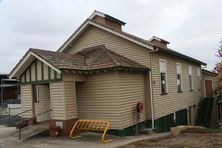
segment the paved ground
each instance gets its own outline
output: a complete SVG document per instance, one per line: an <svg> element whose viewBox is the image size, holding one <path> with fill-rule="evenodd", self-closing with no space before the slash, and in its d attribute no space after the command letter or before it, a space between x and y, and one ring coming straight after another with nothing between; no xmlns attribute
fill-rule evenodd
<svg viewBox="0 0 222 148"><path fill-rule="evenodd" d="M169 135L169 133L165 133L149 135L142 135L136 136L122 137L108 136L107 139L112 137L113 141L113 142L108 143L104 143L100 142L101 135L99 134L90 133L86 133L87 135L84 134L82 138L75 140L71 139L68 137L61 137L51 138L47 136L43 137L36 137L25 141L19 142L18 139L15 128L12 128L0 126L0 148L51 148L59 148L63 147L64 148L68 147L89 148L111 148L121 146L138 141L146 139L148 139L160 137L164 137Z"/></svg>

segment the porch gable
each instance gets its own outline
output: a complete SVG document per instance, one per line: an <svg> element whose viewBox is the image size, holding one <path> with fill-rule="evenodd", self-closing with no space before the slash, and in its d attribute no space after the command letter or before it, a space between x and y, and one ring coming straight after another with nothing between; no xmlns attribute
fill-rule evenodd
<svg viewBox="0 0 222 148"><path fill-rule="evenodd" d="M53 69L44 63L40 60L36 58L27 68L20 77L20 82L23 83L45 83L51 81L60 81L62 78L62 74L57 72Z"/></svg>

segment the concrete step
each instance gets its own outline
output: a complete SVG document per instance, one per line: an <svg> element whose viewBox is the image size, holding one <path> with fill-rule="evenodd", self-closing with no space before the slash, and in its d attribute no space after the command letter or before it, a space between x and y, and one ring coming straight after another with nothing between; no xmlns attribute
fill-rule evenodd
<svg viewBox="0 0 222 148"><path fill-rule="evenodd" d="M45 133L49 131L49 122L47 121L45 122L41 122L36 125L31 125L21 129L21 137L20 141L23 141L39 135L43 133ZM16 134L17 138L19 136L19 132L17 132Z"/></svg>

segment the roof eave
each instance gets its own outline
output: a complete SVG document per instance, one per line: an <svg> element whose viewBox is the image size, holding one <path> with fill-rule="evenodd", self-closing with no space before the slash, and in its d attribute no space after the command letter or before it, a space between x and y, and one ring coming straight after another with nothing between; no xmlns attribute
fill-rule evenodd
<svg viewBox="0 0 222 148"><path fill-rule="evenodd" d="M13 69L10 73L9 75L9 79L11 79L15 77L19 77L21 75L18 75L18 73L21 69L24 64L27 63L27 60L31 60L30 59L32 55L33 57L38 59L43 62L43 63L47 65L54 70L59 73L61 73L61 70L51 64L46 60L40 56L35 53L30 49L30 50L27 51L27 52L18 63ZM26 69L27 67L28 66L24 66L23 69ZM21 71L20 74L22 73ZM30 62L29 63L30 65Z"/></svg>
<svg viewBox="0 0 222 148"><path fill-rule="evenodd" d="M166 49L162 48L158 46L155 46L159 49L158 50L169 54L176 55L177 56L185 59L191 61L195 63L202 64L200 65L206 66L207 64L201 61L197 60L193 58L180 53L175 51L170 51Z"/></svg>

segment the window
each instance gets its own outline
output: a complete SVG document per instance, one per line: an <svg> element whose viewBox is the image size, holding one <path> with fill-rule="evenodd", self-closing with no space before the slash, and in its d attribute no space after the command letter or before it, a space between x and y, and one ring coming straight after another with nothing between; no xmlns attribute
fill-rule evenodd
<svg viewBox="0 0 222 148"><path fill-rule="evenodd" d="M193 83L192 70L192 66L190 66L188 67L189 79L189 86L191 92L193 89Z"/></svg>
<svg viewBox="0 0 222 148"><path fill-rule="evenodd" d="M178 92L182 92L182 74L181 65L182 64L178 63L176 65L177 77L176 75L177 79L176 77L177 81L177 90Z"/></svg>
<svg viewBox="0 0 222 148"><path fill-rule="evenodd" d="M39 89L37 85L32 85L32 91L33 99L34 103L38 103L39 102L38 93Z"/></svg>
<svg viewBox="0 0 222 148"><path fill-rule="evenodd" d="M197 82L198 86L198 90L201 90L201 68L199 67L197 67L197 72L198 84Z"/></svg>
<svg viewBox="0 0 222 148"><path fill-rule="evenodd" d="M200 67L197 67L197 76L199 80L200 78Z"/></svg>
<svg viewBox="0 0 222 148"><path fill-rule="evenodd" d="M166 60L164 60L160 59L160 74L161 88L161 92L162 94L166 94L167 92L167 69Z"/></svg>

